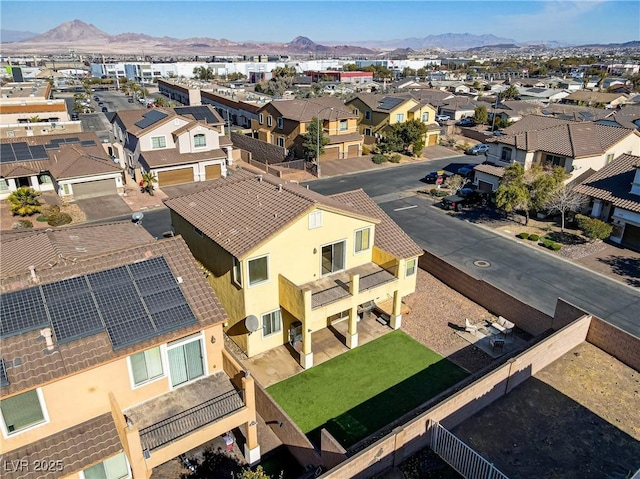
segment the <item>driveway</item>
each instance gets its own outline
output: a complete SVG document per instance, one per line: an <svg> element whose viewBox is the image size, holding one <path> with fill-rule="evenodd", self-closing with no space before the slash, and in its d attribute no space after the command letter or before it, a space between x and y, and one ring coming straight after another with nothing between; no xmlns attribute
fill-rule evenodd
<svg viewBox="0 0 640 479"><path fill-rule="evenodd" d="M87 221L92 221L105 219L125 215L131 215L132 211L131 209L119 195L108 195L99 197L77 200L74 203L84 212Z"/></svg>

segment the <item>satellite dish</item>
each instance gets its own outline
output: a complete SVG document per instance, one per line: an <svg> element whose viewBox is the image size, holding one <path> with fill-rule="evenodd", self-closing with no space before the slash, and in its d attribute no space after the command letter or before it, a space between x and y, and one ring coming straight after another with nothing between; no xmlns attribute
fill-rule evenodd
<svg viewBox="0 0 640 479"><path fill-rule="evenodd" d="M132 214L132 222L138 224L140 224L144 216L145 215L141 212L137 212Z"/></svg>
<svg viewBox="0 0 640 479"><path fill-rule="evenodd" d="M259 328L259 323L258 318L254 315L250 315L245 318L245 326L249 332L249 334L258 330Z"/></svg>

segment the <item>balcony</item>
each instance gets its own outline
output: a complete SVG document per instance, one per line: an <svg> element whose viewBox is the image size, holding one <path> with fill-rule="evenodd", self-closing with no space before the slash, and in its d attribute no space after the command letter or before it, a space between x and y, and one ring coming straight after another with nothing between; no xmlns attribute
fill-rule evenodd
<svg viewBox="0 0 640 479"><path fill-rule="evenodd" d="M203 427L216 422L241 410L246 406L240 393L236 391L229 377L224 372L214 375L201 379L125 411L126 415L138 426L142 448L150 452L175 441Z"/></svg>
<svg viewBox="0 0 640 479"><path fill-rule="evenodd" d="M302 290L308 288L311 292L311 306L312 310L338 301L352 295L352 275L359 275L359 287L357 293L359 294L385 284L397 280L394 275L374 263L367 263L367 264L327 276L320 279L301 286Z"/></svg>

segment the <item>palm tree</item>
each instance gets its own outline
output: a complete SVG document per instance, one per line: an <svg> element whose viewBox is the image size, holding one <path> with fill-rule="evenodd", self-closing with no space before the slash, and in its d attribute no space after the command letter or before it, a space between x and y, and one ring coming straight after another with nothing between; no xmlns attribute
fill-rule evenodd
<svg viewBox="0 0 640 479"><path fill-rule="evenodd" d="M19 215L20 216L29 216L41 212L41 205L38 199L40 193L29 187L21 187L10 194L6 200L10 205L10 209L13 216Z"/></svg>
<svg viewBox="0 0 640 479"><path fill-rule="evenodd" d="M140 182L141 190L148 193L152 196L154 195L154 188L153 184L157 182L156 178L152 172L147 172L142 174L142 178Z"/></svg>
<svg viewBox="0 0 640 479"><path fill-rule="evenodd" d="M154 102L154 105L158 107L165 107L169 106L169 102L166 98L162 97L157 97Z"/></svg>

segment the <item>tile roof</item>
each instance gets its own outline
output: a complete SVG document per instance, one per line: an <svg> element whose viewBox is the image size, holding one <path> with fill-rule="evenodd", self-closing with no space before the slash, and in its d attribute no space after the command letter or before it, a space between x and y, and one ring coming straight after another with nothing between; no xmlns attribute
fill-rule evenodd
<svg viewBox="0 0 640 479"><path fill-rule="evenodd" d="M504 167L491 165L482 164L474 167L474 171L484 173L500 178L504 176Z"/></svg>
<svg viewBox="0 0 640 479"><path fill-rule="evenodd" d="M526 116L502 130L505 135L513 135L518 133L544 129L564 124L569 123L569 120L561 119L540 115L533 114Z"/></svg>
<svg viewBox="0 0 640 479"><path fill-rule="evenodd" d="M533 115L535 121L542 125L545 121L556 122L556 125L545 128L522 130L521 126L512 128L528 118L527 117L504 130L505 136L495 137L486 141L496 143L510 145L525 151L542 151L553 154L573 158L581 158L601 155L614 145L633 134L632 130L590 122L572 122Z"/></svg>
<svg viewBox="0 0 640 479"><path fill-rule="evenodd" d="M190 123L196 120L192 114L188 113L178 114L174 108L163 107L163 108L127 110L118 110L112 121L119 121L128 133L138 137L172 120L177 116ZM143 119L144 115L152 111L159 112L168 115L145 128L141 128L135 124ZM203 121L199 122L204 125L221 124L225 123L212 105L203 105L195 108L208 108L219 122L208 124ZM187 107L176 107L182 111Z"/></svg>
<svg viewBox="0 0 640 479"><path fill-rule="evenodd" d="M305 214L316 208L329 210L377 223L377 219L332 198L320 194L296 184L268 175L257 175L241 169L228 176L211 182L210 188L193 193L165 200L166 205L224 249L237 258L242 259L258 246Z"/></svg>
<svg viewBox="0 0 640 479"><path fill-rule="evenodd" d="M640 130L640 105L624 105L620 110L615 110L609 118L613 120L621 126L626 128Z"/></svg>
<svg viewBox="0 0 640 479"><path fill-rule="evenodd" d="M263 109L273 107L280 113L283 118L301 122L309 122L314 118L319 116L323 119L335 120L342 119L357 118L340 99L333 97L323 97L311 100L307 99L281 100L276 100L264 106ZM328 109L333 107L333 110Z"/></svg>
<svg viewBox="0 0 640 479"><path fill-rule="evenodd" d="M222 149L216 149L195 153L179 153L178 148L170 148L168 149L154 150L141 152L139 160L144 163L150 168L157 168L166 166L185 165L207 160L226 159L227 155Z"/></svg>
<svg viewBox="0 0 640 479"><path fill-rule="evenodd" d="M380 223L375 228L374 245L380 249L392 254L397 257L405 259L423 255L423 250L379 207L362 189L332 195L331 198L338 200L342 203L373 217L380 219Z"/></svg>
<svg viewBox="0 0 640 479"><path fill-rule="evenodd" d="M110 269L155 257L164 257L174 275L183 279L179 286L197 320L195 324L114 351L107 332L103 332L62 344L56 344L53 353L45 350L39 330L2 338L2 357L5 363L9 386L2 388L3 394L14 394L101 364L199 331L208 326L226 320L226 314L212 290L201 273L186 244L180 236L161 240L151 240L143 244L85 258L46 268L36 268L37 284L42 285L82 275ZM30 287L35 284L30 273L1 278L0 291L5 293Z"/></svg>
<svg viewBox="0 0 640 479"><path fill-rule="evenodd" d="M63 264L72 264L79 258L85 258L91 256L119 251L123 244L130 246L148 243L154 238L145 230L129 221L111 223L50 228L44 231L28 231L13 230L2 233L2 248L0 248L0 278L28 273L30 265L39 269L52 267Z"/></svg>
<svg viewBox="0 0 640 479"><path fill-rule="evenodd" d="M359 141L363 141L364 136L358 133L347 133L349 134L335 135L328 135L329 144L334 144L346 142Z"/></svg>
<svg viewBox="0 0 640 479"><path fill-rule="evenodd" d="M2 477L6 479L55 479L69 476L109 458L122 450L116 427L110 412L102 415L44 438L38 439L36 443L32 443L9 452L4 452L2 458L4 467ZM35 469L34 464L51 465L62 464L62 468L52 467L48 470L43 468ZM25 468L16 467L12 468L6 467L7 464L20 464L20 461L26 461L29 467Z"/></svg>
<svg viewBox="0 0 640 479"><path fill-rule="evenodd" d="M572 93L566 97L566 100L579 101L585 101L607 103L620 99L626 100L627 96L619 93L596 92L596 91L581 90Z"/></svg>
<svg viewBox="0 0 640 479"><path fill-rule="evenodd" d="M610 202L617 207L637 213L640 213L640 195L630 193L632 183L636 174L640 160L639 156L623 154L585 180L582 184L576 186L576 191L597 199Z"/></svg>

